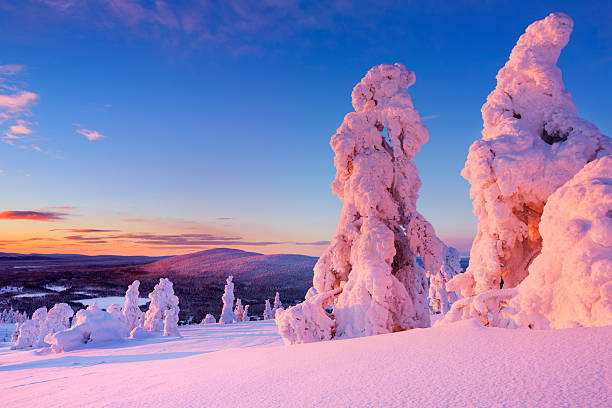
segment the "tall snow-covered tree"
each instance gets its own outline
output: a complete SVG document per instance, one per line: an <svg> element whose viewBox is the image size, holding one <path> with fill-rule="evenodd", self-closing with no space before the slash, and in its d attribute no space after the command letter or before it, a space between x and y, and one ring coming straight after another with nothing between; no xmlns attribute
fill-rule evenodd
<svg viewBox="0 0 612 408"><path fill-rule="evenodd" d="M234 306L234 283L232 282L233 276L229 275L226 282L224 293L222 297L223 307L219 323L226 324L234 323L236 320L236 316L232 310Z"/></svg>
<svg viewBox="0 0 612 408"><path fill-rule="evenodd" d="M413 158L428 138L428 132L405 89L415 83L415 75L400 64L375 66L353 89L352 101L355 111L346 115L344 121L331 140L331 146L335 154L334 162L337 172L331 189L344 203L335 237L315 266L313 285L319 296L334 307L335 337L340 338L379 334L431 325L427 302L428 286L425 272L439 273L442 263L442 242L437 238L432 226L416 211L416 202L421 184ZM417 263L416 256L421 256L425 270ZM334 330L322 330L321 333L333 333Z"/></svg>
<svg viewBox="0 0 612 408"><path fill-rule="evenodd" d="M135 280L131 285L129 285L125 295L125 301L124 306L122 310L127 322L128 327L131 332L134 328L142 325L144 320L144 314L139 307L138 303L139 301L139 287L140 283L139 280Z"/></svg>
<svg viewBox="0 0 612 408"><path fill-rule="evenodd" d="M586 326L603 326L612 324L612 156L605 156L588 164L571 179L551 195L545 205L539 229L543 239L542 251L529 267L529 274L516 288L518 295L510 301L509 310L513 319L519 326L540 329Z"/></svg>
<svg viewBox="0 0 612 408"><path fill-rule="evenodd" d="M443 245L443 251L444 261L438 273L428 271L428 275L430 280L429 291L429 302L432 312L446 314L449 310L451 305L457 298L455 294L447 292L445 284L462 271L460 260L459 252L454 248Z"/></svg>
<svg viewBox="0 0 612 408"><path fill-rule="evenodd" d="M270 303L269 299L266 299L265 302L265 307L263 315L263 319L266 320L270 320L274 318L270 304Z"/></svg>
<svg viewBox="0 0 612 408"><path fill-rule="evenodd" d="M179 305L179 301L178 297L174 295L173 285L171 281L166 278L160 278L159 283L155 286L153 291L148 296L151 300L148 310L145 315L145 319L143 327L149 331L156 332L173 333L175 328L165 328L166 315L173 317L167 321L176 325L178 321ZM176 314L176 321L173 320ZM178 325L175 330L178 331Z"/></svg>
<svg viewBox="0 0 612 408"><path fill-rule="evenodd" d="M556 65L562 49L568 43L573 27L572 19L563 13L554 13L542 20L534 22L519 39L507 62L497 75L497 85L481 109L484 125L481 139L472 144L462 174L470 183L475 215L479 218L478 232L470 253L470 263L466 273L458 275L446 285L448 289L456 291L466 298L482 295L481 300L488 298L488 306L483 309L482 305L475 307L468 301L457 302L449 317L478 317L487 325L487 314L497 315L500 307L493 299L501 300L506 296L501 292L484 294L492 290L499 290L503 278L503 289L516 287L528 275L528 267L542 249L542 238L538 229L544 207L550 195L570 179L588 163L612 152L611 139L601 134L596 126L578 116L578 111L569 93L565 90L560 69Z"/></svg>

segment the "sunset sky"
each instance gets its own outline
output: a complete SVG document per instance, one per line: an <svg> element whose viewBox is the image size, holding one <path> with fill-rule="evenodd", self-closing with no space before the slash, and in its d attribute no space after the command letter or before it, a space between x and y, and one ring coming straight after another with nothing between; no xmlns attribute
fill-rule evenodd
<svg viewBox="0 0 612 408"><path fill-rule="evenodd" d="M214 247L231 247L266 253L300 253L318 256L333 236L342 204L329 188L335 173L329 139L351 108L350 92L371 66L399 61L416 72L417 82L409 91L430 132L430 140L415 159L423 184L417 206L446 242L467 253L476 230L467 182L459 176L470 144L479 137L482 126L480 110L515 42L530 23L558 10L574 18L574 32L559 61L565 84L584 118L596 124L604 134L612 135L609 101L612 90L612 2L472 1L375 2L329 1L320 3L274 0L253 1L47 0L0 1L0 252L155 255L181 254Z"/></svg>

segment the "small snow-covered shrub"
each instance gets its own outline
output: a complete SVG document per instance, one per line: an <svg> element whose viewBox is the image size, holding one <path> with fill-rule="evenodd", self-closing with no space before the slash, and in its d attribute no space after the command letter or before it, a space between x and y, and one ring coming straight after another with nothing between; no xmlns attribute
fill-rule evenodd
<svg viewBox="0 0 612 408"><path fill-rule="evenodd" d="M164 336L181 337L178 329L178 319L179 321L178 312L178 308L171 308L166 311L164 317L164 333L163 331Z"/></svg>
<svg viewBox="0 0 612 408"><path fill-rule="evenodd" d="M602 134L596 126L578 116L578 111L569 93L565 90L560 69L556 65L562 49L567 45L573 28L573 21L566 14L554 13L530 25L519 39L507 62L497 75L497 85L481 109L484 124L482 139L472 143L462 175L471 183L470 195L473 200L474 213L479 219L478 232L471 249L469 266L465 274L460 274L446 287L460 290L465 298L500 288L502 280L504 289L516 287L528 274L529 266L542 249L542 239L539 228L542 212L551 194L569 180L589 162L612 153L612 144L610 138Z"/></svg>
<svg viewBox="0 0 612 408"><path fill-rule="evenodd" d="M312 296L296 306L290 307L285 310L279 308L275 317L279 333L282 338L284 343L288 345L330 340L333 336L335 325L334 321L324 309L322 305L328 298L339 292L339 288L328 292Z"/></svg>
<svg viewBox="0 0 612 408"><path fill-rule="evenodd" d="M215 317L211 314L207 314L203 320L202 320L201 324L212 324L216 323L216 321Z"/></svg>
<svg viewBox="0 0 612 408"><path fill-rule="evenodd" d="M275 317L278 310L283 310L283 306L281 301L280 298L279 292L276 292L273 306L272 311L272 316L274 316Z"/></svg>
<svg viewBox="0 0 612 408"><path fill-rule="evenodd" d="M236 321L237 317L232 310L234 305L234 283L232 282L233 276L229 275L226 282L224 293L222 297L223 307L219 323L226 324L234 323Z"/></svg>
<svg viewBox="0 0 612 408"><path fill-rule="evenodd" d="M165 278L160 278L159 283L155 286L153 291L148 296L151 300L148 311L146 313L143 327L152 332L156 332L173 333L178 332L178 325L176 324L176 328L166 327L166 321L170 324L175 321L175 315L178 323L179 301L178 297L174 295L173 286L172 282ZM166 319L166 315L170 315L170 319Z"/></svg>
<svg viewBox="0 0 612 408"><path fill-rule="evenodd" d="M240 298L237 298L234 310L234 314L236 317L236 322L241 322L243 321L244 309Z"/></svg>
<svg viewBox="0 0 612 408"><path fill-rule="evenodd" d="M583 326L603 326L612 324L612 156L606 156L588 164L569 181L551 195L544 209L540 226L543 243L542 251L529 267L529 276L516 288L519 295L510 302L509 313L518 326L540 329L553 329Z"/></svg>
<svg viewBox="0 0 612 408"><path fill-rule="evenodd" d="M123 309L123 313L126 319L128 327L131 332L134 328L142 325L144 321L144 313L140 309L138 304L139 298L139 287L140 283L139 280L135 280L128 288L126 292L124 305Z"/></svg>
<svg viewBox="0 0 612 408"><path fill-rule="evenodd" d="M263 315L263 319L265 320L269 320L274 319L274 315L270 306L270 302L269 299L266 299L265 302L265 306Z"/></svg>
<svg viewBox="0 0 612 408"><path fill-rule="evenodd" d="M69 351L81 347L85 344L111 341L125 339L128 335L127 325L109 313L101 310L95 306L90 306L86 309L80 310L76 313L72 327L62 331L50 334L45 337L45 341L51 345L51 350L55 352Z"/></svg>

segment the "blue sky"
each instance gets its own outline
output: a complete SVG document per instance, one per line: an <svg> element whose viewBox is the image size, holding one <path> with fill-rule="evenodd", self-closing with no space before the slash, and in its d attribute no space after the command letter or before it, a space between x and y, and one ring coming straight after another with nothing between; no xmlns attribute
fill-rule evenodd
<svg viewBox="0 0 612 408"><path fill-rule="evenodd" d="M159 254L185 253L215 246L233 246L265 253L286 252L320 254L334 233L342 203L329 190L334 171L329 139L351 109L350 92L371 66L399 61L416 72L417 82L409 91L430 132L430 141L415 158L423 183L418 206L443 239L467 252L477 225L469 198L469 184L459 176L469 145L481 135L480 109L516 41L530 23L558 10L574 18L574 32L559 61L565 84L584 118L596 124L606 134L612 134L610 105L612 61L611 2L524 2L520 1L450 2L360 2L236 1L23 0L19 2L0 0L0 86L0 93L30 92L32 98L0 125L2 135L19 121L29 131L0 145L0 184L3 193L1 211L52 212L52 220L10 218L1 220L0 251ZM116 230L112 232L72 232L92 229Z"/></svg>

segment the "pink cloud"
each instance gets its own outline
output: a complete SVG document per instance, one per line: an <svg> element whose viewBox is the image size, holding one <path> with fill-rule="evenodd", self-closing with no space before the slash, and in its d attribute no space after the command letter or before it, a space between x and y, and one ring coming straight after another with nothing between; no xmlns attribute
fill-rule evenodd
<svg viewBox="0 0 612 408"><path fill-rule="evenodd" d="M100 133L96 131L83 128L81 129L77 129L76 132L84 136L90 141L94 141L102 139L106 137Z"/></svg>
<svg viewBox="0 0 612 408"><path fill-rule="evenodd" d="M62 220L68 214L64 213L47 211L5 211L0 213L0 219L7 220L24 220L37 221L50 222Z"/></svg>
<svg viewBox="0 0 612 408"><path fill-rule="evenodd" d="M20 119L18 119L16 124L9 127L9 132L14 135L27 135L32 133L32 131L30 127L30 123L24 120Z"/></svg>
<svg viewBox="0 0 612 408"><path fill-rule="evenodd" d="M25 66L21 65L11 64L7 64L9 65L0 65L0 75L9 76L15 75L20 72L24 70L25 70Z"/></svg>

